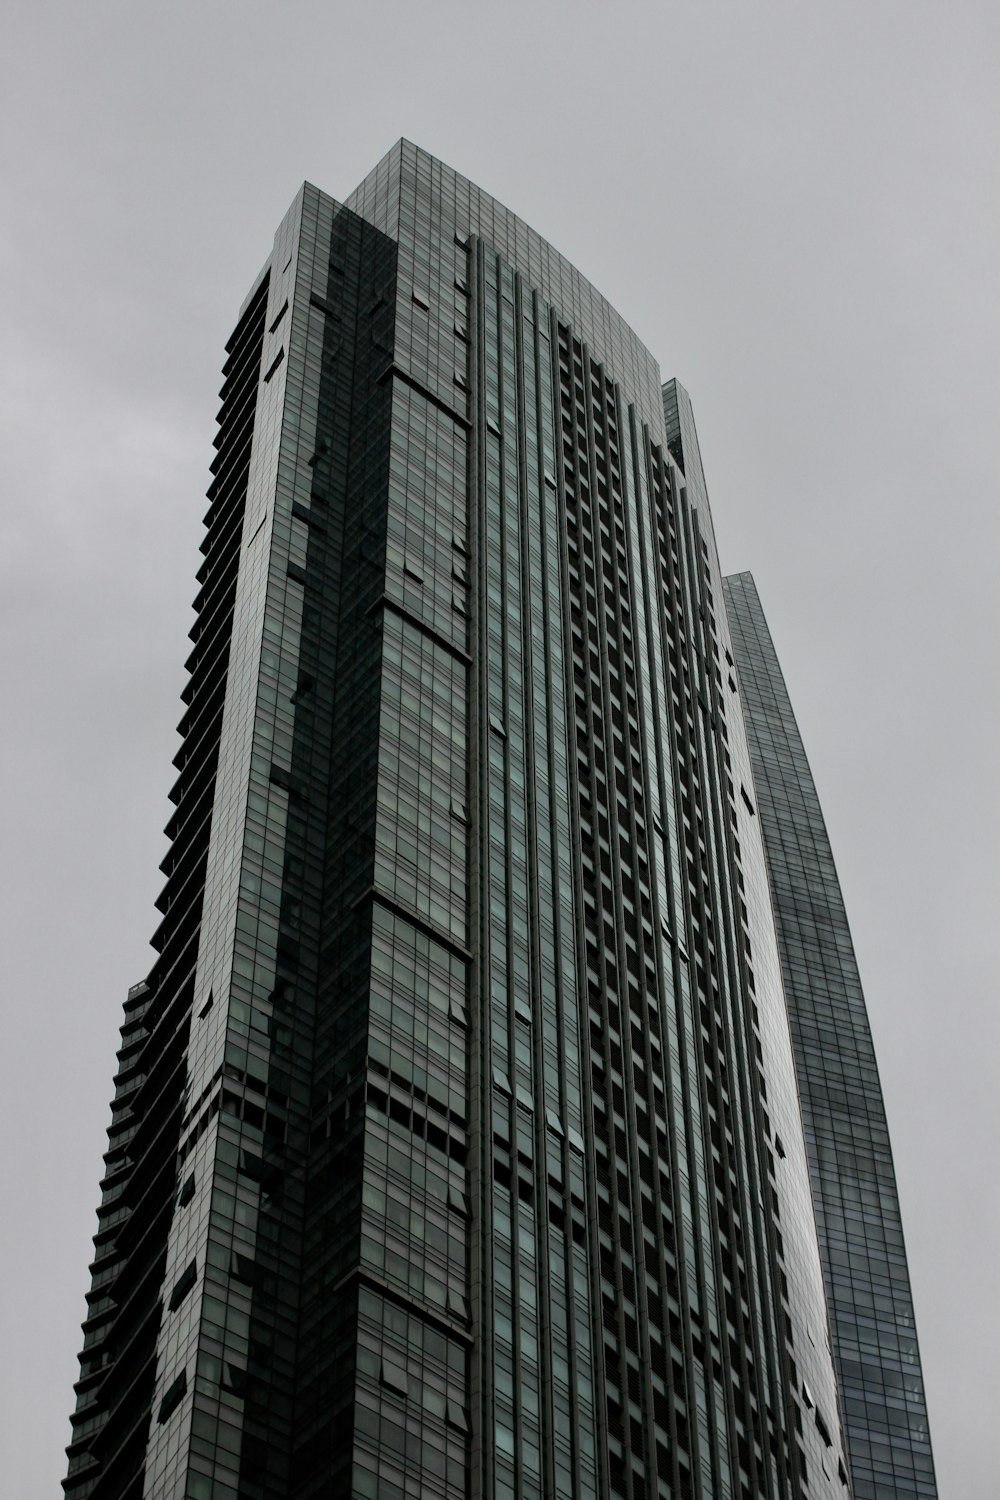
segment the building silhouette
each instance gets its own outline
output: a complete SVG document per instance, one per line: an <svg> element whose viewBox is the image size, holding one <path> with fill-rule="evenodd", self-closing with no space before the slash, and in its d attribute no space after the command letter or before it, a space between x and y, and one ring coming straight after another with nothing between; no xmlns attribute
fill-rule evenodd
<svg viewBox="0 0 1000 1500"><path fill-rule="evenodd" d="M812 1164L826 1232L835 1224L814 1114L802 1118L775 925L736 664L690 402L592 285L524 223L436 159L401 141L343 205L306 184L283 221L228 346L153 968L126 998L66 1492L74 1500L336 1500L345 1496L725 1500L850 1494L850 1480L810 1183ZM861 1324L839 1301L845 1283L828 1243L836 1338ZM838 1350L851 1436L859 1387L847 1345ZM856 1493L933 1495L929 1467L913 1483Z"/></svg>

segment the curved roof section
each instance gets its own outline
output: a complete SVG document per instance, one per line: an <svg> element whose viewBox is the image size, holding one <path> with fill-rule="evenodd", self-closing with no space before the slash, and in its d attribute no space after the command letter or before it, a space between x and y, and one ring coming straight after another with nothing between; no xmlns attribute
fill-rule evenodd
<svg viewBox="0 0 1000 1500"><path fill-rule="evenodd" d="M624 319L571 262L526 223L468 179L409 141L400 140L346 200L346 206L397 242L403 266L414 249L433 257L436 244L473 233L491 245L557 312L621 386L647 422L656 441L666 445L659 364Z"/></svg>

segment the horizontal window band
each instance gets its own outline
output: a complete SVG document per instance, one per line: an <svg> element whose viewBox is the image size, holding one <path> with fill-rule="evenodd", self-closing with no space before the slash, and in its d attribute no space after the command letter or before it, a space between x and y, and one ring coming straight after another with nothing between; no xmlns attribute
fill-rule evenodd
<svg viewBox="0 0 1000 1500"><path fill-rule="evenodd" d="M340 312L324 298L315 292L310 295L310 304L329 318L333 319L340 320L341 316Z"/></svg>
<svg viewBox="0 0 1000 1500"><path fill-rule="evenodd" d="M366 614L375 615L379 609L387 609L417 629L466 666L471 666L472 659L468 652L451 641L442 633L404 605L385 594L381 594L369 607Z"/></svg>
<svg viewBox="0 0 1000 1500"><path fill-rule="evenodd" d="M393 362L378 376L375 383L381 385L394 378L399 380L420 395L437 409L447 416L466 431L471 431L472 424L466 416L458 412L439 396L430 390L411 375Z"/></svg>
<svg viewBox="0 0 1000 1500"><path fill-rule="evenodd" d="M471 951L420 915L374 886L370 886L354 900L353 909L357 911L370 902L400 917L409 924L423 933L433 941L467 963L471 963L473 959Z"/></svg>
<svg viewBox="0 0 1000 1500"><path fill-rule="evenodd" d="M415 1315L422 1321L432 1326L449 1337L471 1346L474 1338L467 1329L451 1321L445 1316L433 1311L424 1303L410 1298L369 1269L353 1266L332 1289L333 1293L339 1292L355 1280L376 1292L387 1300Z"/></svg>
<svg viewBox="0 0 1000 1500"><path fill-rule="evenodd" d="M293 517L303 522L310 527L320 532L325 533L327 529L326 521L313 510L297 501L293 501L292 508Z"/></svg>

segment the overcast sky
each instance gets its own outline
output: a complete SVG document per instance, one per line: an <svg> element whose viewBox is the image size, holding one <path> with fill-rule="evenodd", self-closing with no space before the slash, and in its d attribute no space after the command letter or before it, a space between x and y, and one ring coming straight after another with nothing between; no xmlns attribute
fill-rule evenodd
<svg viewBox="0 0 1000 1500"><path fill-rule="evenodd" d="M156 897L223 345L280 218L304 177L339 198L404 134L483 185L551 240L608 296L693 398L725 569L754 571L819 786L859 953L892 1129L942 1500L996 1500L998 1274L997 727L998 396L1000 392L1000 5L994 0L683 3L263 3L8 0L0 81L3 200L2 510L0 515L5 707L0 783L3 1179L0 1465L11 1500L50 1500L62 1475L121 1000L148 968Z"/></svg>

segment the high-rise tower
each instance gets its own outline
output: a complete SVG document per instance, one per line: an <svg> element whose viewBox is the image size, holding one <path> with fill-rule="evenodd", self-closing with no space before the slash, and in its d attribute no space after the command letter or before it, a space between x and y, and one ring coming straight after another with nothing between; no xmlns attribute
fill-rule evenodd
<svg viewBox="0 0 1000 1500"><path fill-rule="evenodd" d="M935 1497L936 1491L924 1392L891 1151L871 1034L849 927L818 796L752 575L745 573L726 578L724 586L759 802L800 1093L855 1499L890 1500L906 1496Z"/></svg>
<svg viewBox="0 0 1000 1500"><path fill-rule="evenodd" d="M154 967L127 999L66 1492L76 1500L330 1500L346 1496L729 1500L848 1494L848 1477L794 1066L754 787L691 404L597 291L533 231L461 176L402 141L343 205L306 184L283 222L228 347Z"/></svg>

